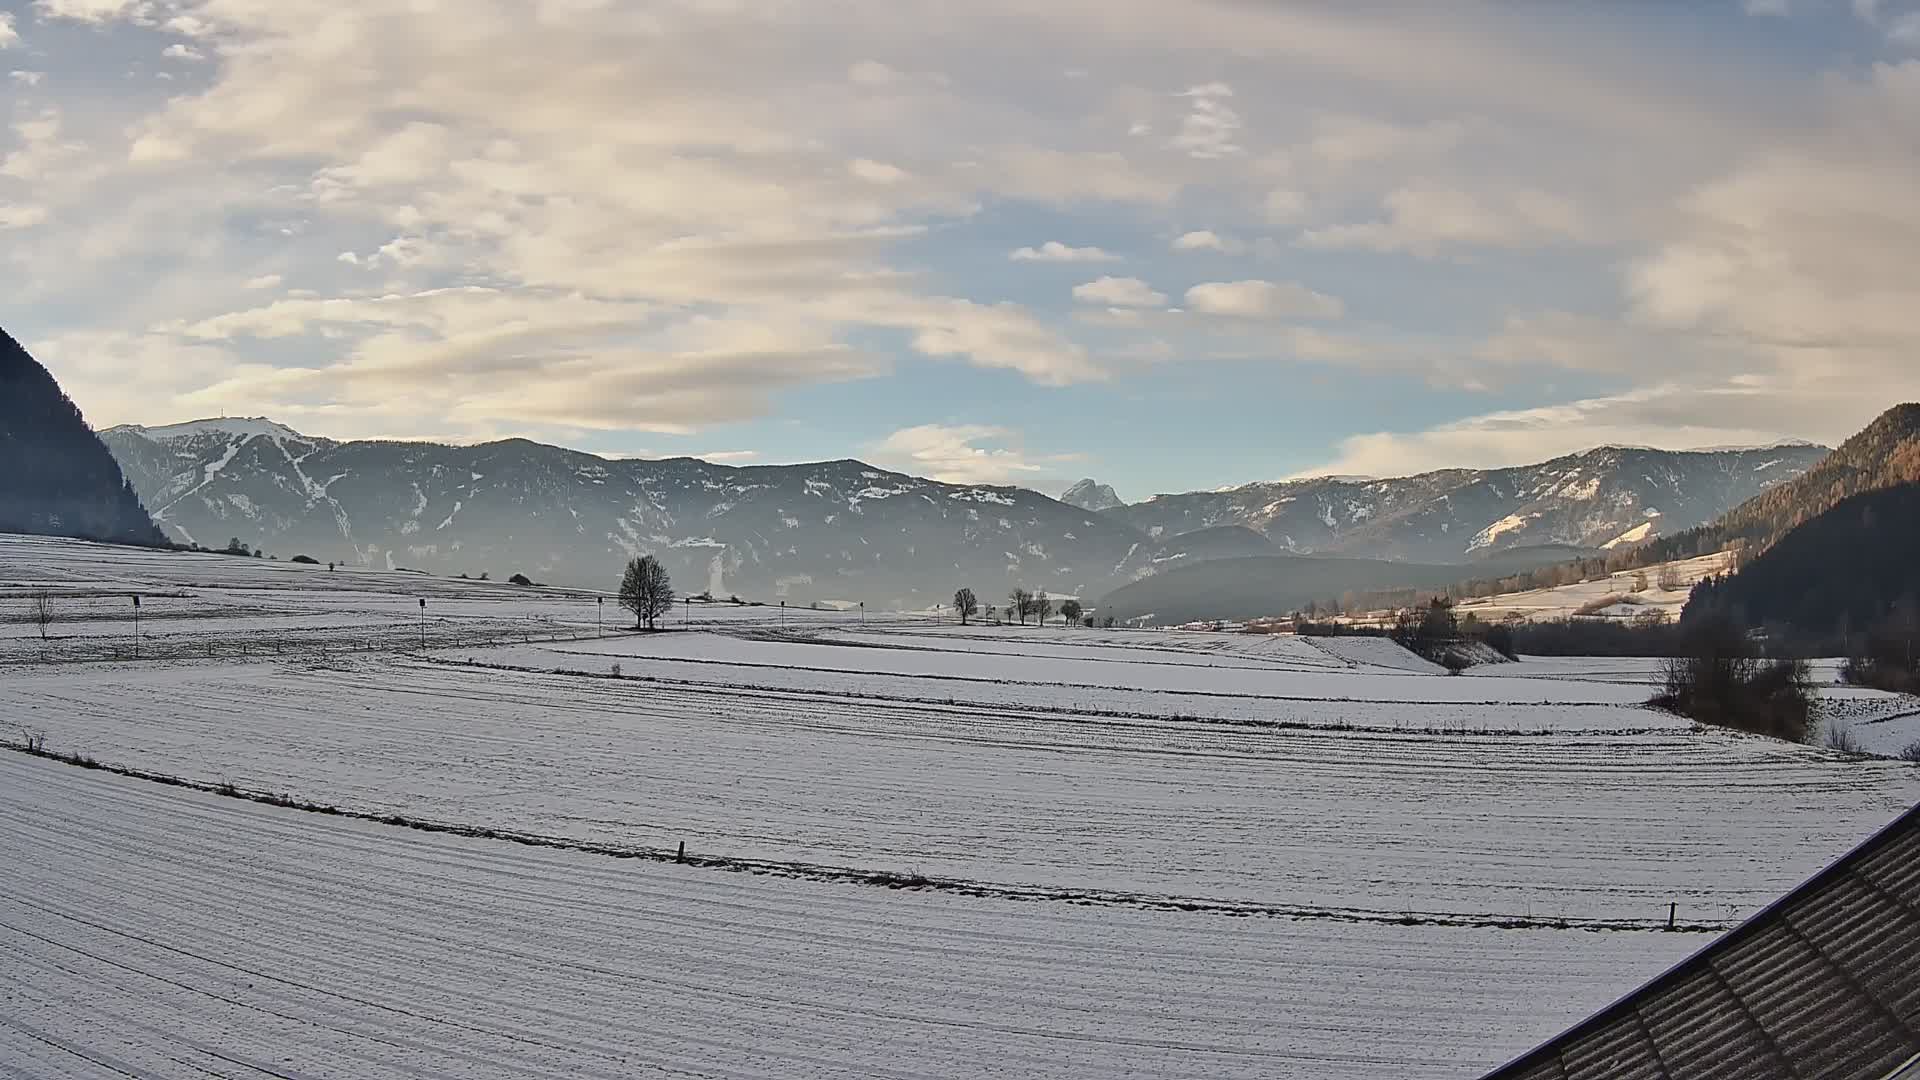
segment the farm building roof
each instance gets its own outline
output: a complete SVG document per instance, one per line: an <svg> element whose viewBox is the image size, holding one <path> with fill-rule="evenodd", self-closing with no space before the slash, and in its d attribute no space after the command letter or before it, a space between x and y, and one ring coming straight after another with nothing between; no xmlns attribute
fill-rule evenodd
<svg viewBox="0 0 1920 1080"><path fill-rule="evenodd" d="M1915 808L1765 910L1645 986L1533 1051L1488 1075L1487 1080L1568 1080L1604 1077L1614 1080L1676 1080L1710 1076L1718 1080L1771 1080L1782 1077L1899 1080L1920 1077L1920 806Z"/></svg>

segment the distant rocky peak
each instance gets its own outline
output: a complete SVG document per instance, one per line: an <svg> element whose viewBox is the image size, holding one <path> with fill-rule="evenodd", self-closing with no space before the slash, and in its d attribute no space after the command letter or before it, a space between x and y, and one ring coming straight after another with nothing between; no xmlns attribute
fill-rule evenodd
<svg viewBox="0 0 1920 1080"><path fill-rule="evenodd" d="M1060 498L1061 502L1091 512L1097 512L1125 505L1110 485L1099 483L1091 478L1083 478L1065 491Z"/></svg>

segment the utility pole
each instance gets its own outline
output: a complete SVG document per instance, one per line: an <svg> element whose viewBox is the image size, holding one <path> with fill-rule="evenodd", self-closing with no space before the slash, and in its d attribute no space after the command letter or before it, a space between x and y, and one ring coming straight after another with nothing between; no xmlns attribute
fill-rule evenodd
<svg viewBox="0 0 1920 1080"><path fill-rule="evenodd" d="M419 624L420 638L420 647L424 651L426 647L426 623L425 610L426 602L424 597L418 599L421 619Z"/></svg>
<svg viewBox="0 0 1920 1080"><path fill-rule="evenodd" d="M136 661L139 657L140 634L139 625L141 602L138 594L132 594L134 630L133 655Z"/></svg>
<svg viewBox="0 0 1920 1080"><path fill-rule="evenodd" d="M596 637L604 637L603 626L604 596L598 596L596 599Z"/></svg>

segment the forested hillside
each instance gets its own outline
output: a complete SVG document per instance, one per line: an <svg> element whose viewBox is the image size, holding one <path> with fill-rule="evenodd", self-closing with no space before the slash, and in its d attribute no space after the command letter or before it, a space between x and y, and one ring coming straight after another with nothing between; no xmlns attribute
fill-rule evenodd
<svg viewBox="0 0 1920 1080"><path fill-rule="evenodd" d="M0 329L0 532L30 533L139 544L159 544L164 542L115 460L50 374L9 335Z"/></svg>
<svg viewBox="0 0 1920 1080"><path fill-rule="evenodd" d="M1920 481L1920 404L1908 403L1894 406L1800 477L1762 492L1709 524L1640 546L1635 553L1644 565L1721 550L1738 543L1755 555L1769 548L1797 526L1815 519L1851 496Z"/></svg>
<svg viewBox="0 0 1920 1080"><path fill-rule="evenodd" d="M1825 512L1797 526L1730 577L1697 585L1685 614L1689 622L1708 612L1726 613L1743 625L1788 624L1803 633L1847 638L1876 627L1891 616L1920 613L1920 487L1920 483L1906 483L1840 500Z"/></svg>

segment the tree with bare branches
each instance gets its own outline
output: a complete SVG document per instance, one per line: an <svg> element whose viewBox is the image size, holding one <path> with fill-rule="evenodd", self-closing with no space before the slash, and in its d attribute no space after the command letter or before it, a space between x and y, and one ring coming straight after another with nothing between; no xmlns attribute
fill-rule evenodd
<svg viewBox="0 0 1920 1080"><path fill-rule="evenodd" d="M45 642L49 636L49 628L54 620L54 612L51 593L46 589L35 591L31 598L31 616L38 628L41 639Z"/></svg>

